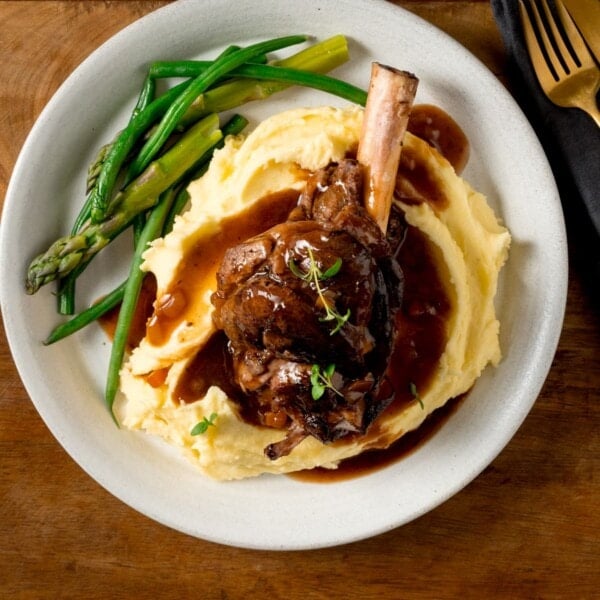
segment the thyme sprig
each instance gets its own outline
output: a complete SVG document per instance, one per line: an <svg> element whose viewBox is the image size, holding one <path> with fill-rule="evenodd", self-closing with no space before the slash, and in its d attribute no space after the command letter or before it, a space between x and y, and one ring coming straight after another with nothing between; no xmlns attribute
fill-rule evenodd
<svg viewBox="0 0 600 600"><path fill-rule="evenodd" d="M330 389L336 394L340 396L344 396L333 384L332 380L335 370L335 364L331 363L323 369L317 364L312 364L310 380L312 385L311 392L311 396L315 401L320 399L328 388Z"/></svg>
<svg viewBox="0 0 600 600"><path fill-rule="evenodd" d="M213 412L208 418L206 416L194 426L190 432L191 436L195 436L203 434L207 431L209 427L215 425L215 421L217 417L217 413Z"/></svg>
<svg viewBox="0 0 600 600"><path fill-rule="evenodd" d="M313 283L318 295L319 300L325 311L325 316L318 319L321 321L335 321L335 325L329 335L333 335L338 332L348 320L351 314L350 308L343 316L338 312L333 304L325 297L321 282L331 278L338 274L342 265L342 259L338 257L336 261L329 268L324 271L320 269L315 259L311 248L308 248L309 265L307 271L303 271L295 262L292 258L288 261L288 267L295 276L307 282Z"/></svg>

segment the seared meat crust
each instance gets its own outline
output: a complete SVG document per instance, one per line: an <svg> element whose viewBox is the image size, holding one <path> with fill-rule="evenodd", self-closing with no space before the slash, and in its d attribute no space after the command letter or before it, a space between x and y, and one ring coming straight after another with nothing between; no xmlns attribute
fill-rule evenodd
<svg viewBox="0 0 600 600"><path fill-rule="evenodd" d="M387 240L362 206L362 171L357 161L348 159L316 172L310 177L295 209L290 213L289 220L227 251L217 274L217 290L213 297L215 325L228 336L236 383L244 393L243 415L253 414L258 423L285 428L288 432L285 440L264 450L272 460L288 453L308 434L324 442L364 432L391 400L381 387L394 341L394 316L402 297L402 276L392 250L400 239ZM322 397L313 399L315 364L320 372L331 364L336 366ZM323 274L341 259L341 267L333 276L321 279L308 276L313 267ZM325 303L338 315L350 315L336 332L336 320L324 320L327 313Z"/></svg>

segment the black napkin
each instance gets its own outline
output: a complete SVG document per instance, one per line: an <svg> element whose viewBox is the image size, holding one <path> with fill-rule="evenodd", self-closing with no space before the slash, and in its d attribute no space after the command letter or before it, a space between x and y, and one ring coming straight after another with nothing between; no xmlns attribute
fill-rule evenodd
<svg viewBox="0 0 600 600"><path fill-rule="evenodd" d="M492 9L509 55L513 94L535 130L545 150L557 182L567 223L569 236L576 234L578 238L578 247L585 256L581 257L594 280L600 275L600 129L588 115L578 109L557 107L547 99L538 83L529 58L524 39L517 0L492 0ZM582 247L580 236L584 237L585 242ZM592 282L593 289L598 284Z"/></svg>

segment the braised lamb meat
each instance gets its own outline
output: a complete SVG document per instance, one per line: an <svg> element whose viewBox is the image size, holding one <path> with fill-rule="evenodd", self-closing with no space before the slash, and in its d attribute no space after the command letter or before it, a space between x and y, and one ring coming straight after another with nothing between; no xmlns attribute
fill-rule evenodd
<svg viewBox="0 0 600 600"><path fill-rule="evenodd" d="M403 138L419 80L413 74L374 62L356 161L348 159L313 173L287 221L227 251L217 275L217 290L213 296L215 325L228 336L235 382L242 391L240 412L261 424L288 430L285 439L264 448L270 460L285 456L308 435L326 443L364 432L392 400L392 391L383 382L395 339L394 319L402 298L402 273L394 256L403 234L402 221L393 214L392 198Z"/></svg>
<svg viewBox="0 0 600 600"><path fill-rule="evenodd" d="M382 383L394 341L394 314L401 302L402 276L393 254L399 241L399 226L388 227L397 234L388 240L363 206L363 170L357 161L348 159L313 173L287 221L227 251L217 276L218 287L213 297L215 325L228 336L235 382L244 393L243 414L252 414L259 423L288 430L285 439L266 448L265 452L271 460L287 454L309 434L325 443L350 435L363 433L391 400L390 394L383 391Z"/></svg>

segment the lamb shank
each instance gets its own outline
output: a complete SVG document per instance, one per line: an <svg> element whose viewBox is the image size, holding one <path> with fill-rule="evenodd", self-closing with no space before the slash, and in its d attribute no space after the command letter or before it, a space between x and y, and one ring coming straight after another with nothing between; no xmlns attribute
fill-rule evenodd
<svg viewBox="0 0 600 600"><path fill-rule="evenodd" d="M402 139L416 89L416 78L410 74L374 64L357 159L348 158L312 173L287 221L228 250L217 273L217 290L212 297L215 325L227 335L235 383L243 393L243 414L250 414L260 424L287 430L285 438L264 448L270 460L287 455L308 435L326 443L354 435L362 435L394 398L384 379L395 340L394 317L402 301L402 272L395 258L402 236L401 218L390 210ZM380 134L371 136L374 126Z"/></svg>

